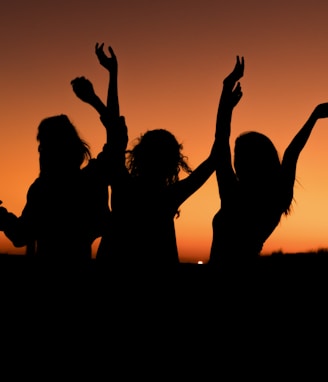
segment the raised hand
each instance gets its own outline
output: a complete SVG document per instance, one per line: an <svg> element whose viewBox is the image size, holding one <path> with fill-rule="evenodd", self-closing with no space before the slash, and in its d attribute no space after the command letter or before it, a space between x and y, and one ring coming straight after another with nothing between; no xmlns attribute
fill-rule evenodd
<svg viewBox="0 0 328 382"><path fill-rule="evenodd" d="M111 46L108 47L108 50L111 56L111 57L107 56L104 52L103 47L104 49L104 43L98 44L100 43L96 43L95 48L95 52L101 65L107 69L110 73L117 72L118 66L117 59L115 54Z"/></svg>
<svg viewBox="0 0 328 382"><path fill-rule="evenodd" d="M231 106L234 107L237 105L241 98L243 94L242 92L240 83L238 82L236 86L231 93Z"/></svg>
<svg viewBox="0 0 328 382"><path fill-rule="evenodd" d="M318 105L317 105L314 111L314 115L317 119L322 118L327 118L328 116L328 103L323 103Z"/></svg>
<svg viewBox="0 0 328 382"><path fill-rule="evenodd" d="M96 96L92 83L89 80L82 76L83 77L78 77L72 80L71 83L74 92L77 96L79 98L83 101L87 103L92 103L94 100Z"/></svg>
<svg viewBox="0 0 328 382"><path fill-rule="evenodd" d="M234 68L232 72L225 78L224 83L228 83L233 84L243 77L244 73L244 59L243 55L241 58L238 56L236 56L236 63Z"/></svg>

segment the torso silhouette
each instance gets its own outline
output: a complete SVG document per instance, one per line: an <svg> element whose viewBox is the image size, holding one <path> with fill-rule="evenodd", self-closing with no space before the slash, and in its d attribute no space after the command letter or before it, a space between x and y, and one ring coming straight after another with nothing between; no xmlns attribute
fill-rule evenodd
<svg viewBox="0 0 328 382"><path fill-rule="evenodd" d="M91 159L86 167L66 176L51 177L43 176L38 177L30 187L27 196L27 202L14 230L9 230L6 234L17 247L23 245L27 242L35 241L36 255L47 259L78 260L92 259L92 242L103 233L104 227L108 228L110 221L110 212L108 204L109 197L107 181L105 176L106 166L103 153L96 159Z"/></svg>
<svg viewBox="0 0 328 382"><path fill-rule="evenodd" d="M137 179L131 179L126 172L125 180L119 184L112 186L112 191L111 202L113 223L112 230L107 237L103 238L102 248L99 253L99 257L107 257L113 260L129 264L169 264L173 265L179 262L174 223L174 219L179 203L179 184L163 188L160 190L147 187Z"/></svg>
<svg viewBox="0 0 328 382"><path fill-rule="evenodd" d="M221 207L214 217L212 222L213 228L213 237L210 258L210 263L229 262L234 263L236 260L238 263L245 262L256 259L260 253L265 242L278 225L285 208L286 202L283 197L283 187L274 191L254 193L246 192L240 188L240 185L236 182L234 187L230 191L229 196L224 198L221 202Z"/></svg>
<svg viewBox="0 0 328 382"><path fill-rule="evenodd" d="M265 242L278 225L283 214L287 215L290 211L293 198L294 185L298 158L308 139L317 120L328 116L328 102L317 105L303 126L297 133L286 148L281 161L273 142L265 135L255 131L247 131L239 135L235 140L234 153L234 160L232 164L232 151L230 146L232 113L242 96L241 86L239 80L243 77L244 69L244 58L238 56L233 70L224 80L217 114L216 129L217 154L216 173L221 203L221 208L212 220L213 234L209 263L216 264L224 262L239 265L257 258L260 253Z"/></svg>

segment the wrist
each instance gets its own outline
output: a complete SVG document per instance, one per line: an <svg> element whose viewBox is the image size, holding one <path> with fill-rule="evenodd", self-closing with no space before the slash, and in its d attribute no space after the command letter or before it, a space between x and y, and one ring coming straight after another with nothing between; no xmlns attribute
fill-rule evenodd
<svg viewBox="0 0 328 382"><path fill-rule="evenodd" d="M317 121L317 119L321 118L320 117L317 109L316 107L313 112L311 114L309 118L309 121L313 122L313 123Z"/></svg>

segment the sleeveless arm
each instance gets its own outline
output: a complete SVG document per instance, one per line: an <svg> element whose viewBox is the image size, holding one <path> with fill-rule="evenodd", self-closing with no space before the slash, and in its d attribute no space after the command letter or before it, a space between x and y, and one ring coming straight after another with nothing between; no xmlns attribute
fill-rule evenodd
<svg viewBox="0 0 328 382"><path fill-rule="evenodd" d="M237 60L233 71L227 76L223 82L223 87L219 103L217 115L215 140L216 148L216 175L221 201L228 197L231 193L231 189L236 185L236 177L233 169L230 143L231 125L232 113L234 108L238 103L242 96L241 86L238 80L243 76L244 68L244 59L237 56Z"/></svg>
<svg viewBox="0 0 328 382"><path fill-rule="evenodd" d="M181 204L201 187L208 179L212 175L215 170L215 163L214 154L215 150L214 145L212 151L209 157L205 160L186 178L181 180L172 186L175 195L174 198L176 202L176 208L178 208Z"/></svg>
<svg viewBox="0 0 328 382"><path fill-rule="evenodd" d="M324 118L328 118L328 103L324 103L318 105L311 114L308 119L292 140L286 149L283 156L282 163L283 170L283 174L288 195L289 203L290 205L293 195L293 190L296 174L296 168L298 159L301 152L305 146L318 119Z"/></svg>

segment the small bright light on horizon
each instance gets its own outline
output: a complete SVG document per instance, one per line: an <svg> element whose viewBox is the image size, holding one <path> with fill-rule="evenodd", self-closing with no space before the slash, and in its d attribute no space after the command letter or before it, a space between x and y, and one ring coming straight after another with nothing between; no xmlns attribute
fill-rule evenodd
<svg viewBox="0 0 328 382"><path fill-rule="evenodd" d="M203 261L200 260L196 263L199 264L203 264Z"/></svg>

